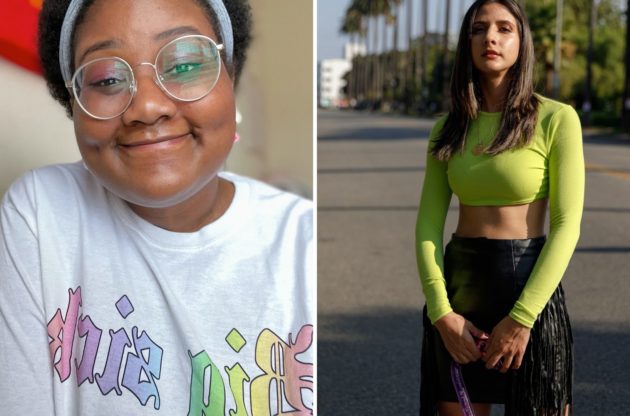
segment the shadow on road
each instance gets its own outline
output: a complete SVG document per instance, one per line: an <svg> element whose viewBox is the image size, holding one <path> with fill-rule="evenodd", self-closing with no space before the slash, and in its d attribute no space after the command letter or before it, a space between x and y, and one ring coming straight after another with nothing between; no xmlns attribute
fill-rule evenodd
<svg viewBox="0 0 630 416"><path fill-rule="evenodd" d="M630 139L627 134L617 134L613 133L609 134L593 134L585 133L583 139L584 144L605 145L616 145L630 147Z"/></svg>
<svg viewBox="0 0 630 416"><path fill-rule="evenodd" d="M420 348L422 328L420 310L386 309L358 315L320 315L318 319L318 406L320 415L417 415L419 408L419 388ZM594 324L573 323L576 359L576 374L574 388L574 415L624 415L628 412L622 404L630 401L629 363L626 346L630 345L630 326L616 326L600 327Z"/></svg>
<svg viewBox="0 0 630 416"><path fill-rule="evenodd" d="M604 207L584 207L584 211L587 212L594 212L613 213L626 214L630 214L630 208L626 208Z"/></svg>
<svg viewBox="0 0 630 416"><path fill-rule="evenodd" d="M338 168L324 168L318 169L317 174L353 174L376 173L390 173L413 172L424 172L425 170L424 166L395 166L391 167L360 167Z"/></svg>
<svg viewBox="0 0 630 416"><path fill-rule="evenodd" d="M630 253L630 247L618 246L614 247L580 247L576 248L575 252L595 253L599 253L603 254L610 253Z"/></svg>
<svg viewBox="0 0 630 416"><path fill-rule="evenodd" d="M413 140L426 139L430 133L430 129L395 127L365 127L365 128L341 130L332 134L326 134L318 132L318 141L348 140L353 141L385 141L394 139L397 140Z"/></svg>

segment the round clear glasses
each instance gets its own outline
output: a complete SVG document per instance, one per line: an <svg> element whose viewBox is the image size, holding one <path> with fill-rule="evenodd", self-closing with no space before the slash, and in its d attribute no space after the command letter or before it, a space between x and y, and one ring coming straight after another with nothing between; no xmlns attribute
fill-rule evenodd
<svg viewBox="0 0 630 416"><path fill-rule="evenodd" d="M146 62L138 64L152 66L155 72L154 82L169 96L180 101L191 102L205 97L214 87L220 75L221 65L220 51L224 48L222 44L218 45L210 38L202 35L187 35L172 40L158 51L154 64ZM71 89L77 102L84 112L96 119L105 120L114 118L122 114L129 106L137 90L137 83L131 65L121 58L114 57L96 59L79 66L67 87Z"/></svg>

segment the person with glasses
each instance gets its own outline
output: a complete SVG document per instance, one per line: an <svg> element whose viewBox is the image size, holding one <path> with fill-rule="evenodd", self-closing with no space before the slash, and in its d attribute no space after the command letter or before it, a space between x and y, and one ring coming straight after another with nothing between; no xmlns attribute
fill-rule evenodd
<svg viewBox="0 0 630 416"><path fill-rule="evenodd" d="M425 175L417 220L416 249L419 273L426 301L421 366L421 416L443 416L467 414L489 415L493 403L504 403L506 416L530 415L563 416L570 413L572 403L573 363L572 334L561 282L578 240L583 206L585 172L580 121L573 107L533 93L534 46L524 9L514 0L477 0L469 8L462 23L451 82L451 109L437 121L429 137ZM443 248L444 225L453 193L459 199L459 216L456 229L448 244ZM545 220L549 204L549 235L545 237Z"/></svg>
<svg viewBox="0 0 630 416"><path fill-rule="evenodd" d="M108 415L115 414L220 415L313 414L313 357L314 289L311 202L249 178L221 171L237 138L234 89L243 68L250 39L251 13L247 0L44 0L39 23L39 47L44 73L51 95L65 107L74 124L82 162L32 170L13 184L0 206L0 414Z"/></svg>

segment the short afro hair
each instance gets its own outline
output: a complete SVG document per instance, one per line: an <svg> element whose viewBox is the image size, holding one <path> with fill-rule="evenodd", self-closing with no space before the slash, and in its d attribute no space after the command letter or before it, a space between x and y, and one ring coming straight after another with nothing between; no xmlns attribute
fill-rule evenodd
<svg viewBox="0 0 630 416"><path fill-rule="evenodd" d="M59 62L59 45L63 21L71 0L44 0L39 17L38 32L38 48L40 60L46 82L52 97L63 105L69 117L72 117L71 95L64 83ZM232 24L234 41L233 60L232 65L228 66L228 70L236 85L245 63L249 46L252 38L251 31L252 21L251 10L248 0L228 0L224 2ZM218 28L218 18L206 0L193 0L204 9L213 27ZM87 11L95 0L86 0L76 20L75 29L80 25ZM223 42L221 35L217 29L218 42ZM74 71L74 62L70 67Z"/></svg>

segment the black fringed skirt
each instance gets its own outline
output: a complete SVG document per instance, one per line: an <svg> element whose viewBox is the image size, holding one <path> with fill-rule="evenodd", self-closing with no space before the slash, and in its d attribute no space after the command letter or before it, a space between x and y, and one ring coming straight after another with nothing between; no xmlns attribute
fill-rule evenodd
<svg viewBox="0 0 630 416"><path fill-rule="evenodd" d="M483 361L462 365L462 373L472 403L494 403L505 404L505 416L563 416L566 405L572 403L573 357L571 329L561 285L560 284L533 326L521 368L502 374L495 370L486 370ZM545 242L545 237L519 240L502 240L483 238L467 238L454 235L445 248L444 270L449 300L454 311L464 316L478 328L490 334L495 325L509 314L525 285ZM421 363L421 393L420 416L436 416L438 401L457 402L449 371L452 358L443 344L438 331L429 321L425 306L423 314L424 334Z"/></svg>

